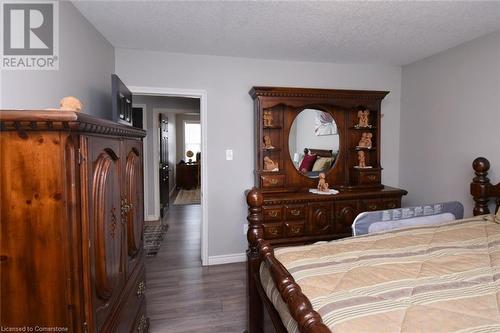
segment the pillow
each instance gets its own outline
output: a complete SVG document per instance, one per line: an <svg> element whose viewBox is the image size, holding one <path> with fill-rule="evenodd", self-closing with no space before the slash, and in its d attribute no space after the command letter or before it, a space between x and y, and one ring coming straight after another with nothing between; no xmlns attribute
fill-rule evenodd
<svg viewBox="0 0 500 333"><path fill-rule="evenodd" d="M327 171L330 167L333 160L333 158L325 157L318 157L313 166L312 169L313 173L315 171L323 172L321 171Z"/></svg>
<svg viewBox="0 0 500 333"><path fill-rule="evenodd" d="M313 154L311 155L307 154L309 155L305 155L300 165L299 170L302 172L307 172L311 171L315 162L317 158L317 155Z"/></svg>

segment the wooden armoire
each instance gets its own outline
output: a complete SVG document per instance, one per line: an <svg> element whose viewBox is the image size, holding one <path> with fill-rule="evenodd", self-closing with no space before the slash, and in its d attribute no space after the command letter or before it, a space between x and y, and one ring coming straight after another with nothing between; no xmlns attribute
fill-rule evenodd
<svg viewBox="0 0 500 333"><path fill-rule="evenodd" d="M5 327L48 328L56 331L79 332L147 332L149 323L146 313L144 256L143 247L143 151L142 138L146 135L143 130L98 119L82 113L63 111L0 111L0 186L1 190L0 265L1 291L0 326Z"/></svg>

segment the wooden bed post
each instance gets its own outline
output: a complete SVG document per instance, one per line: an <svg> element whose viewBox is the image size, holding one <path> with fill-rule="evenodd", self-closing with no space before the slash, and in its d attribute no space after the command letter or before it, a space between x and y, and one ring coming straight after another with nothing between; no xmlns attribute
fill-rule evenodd
<svg viewBox="0 0 500 333"><path fill-rule="evenodd" d="M473 178L473 181L470 186L470 191L473 197L474 203L473 216L487 214L491 213L488 206L490 193L489 192L491 185L490 180L487 176L490 168L490 163L485 157L479 157L474 160L472 165L475 172L476 177Z"/></svg>
<svg viewBox="0 0 500 333"><path fill-rule="evenodd" d="M262 225L263 219L262 212L263 198L262 193L255 187L247 193L247 203L249 207L247 240L249 244L247 251L247 272L248 304L248 333L259 333L263 332L263 303L260 297L257 283L260 283L255 279L255 275L258 275L261 261L258 245L258 241L263 238L263 229Z"/></svg>

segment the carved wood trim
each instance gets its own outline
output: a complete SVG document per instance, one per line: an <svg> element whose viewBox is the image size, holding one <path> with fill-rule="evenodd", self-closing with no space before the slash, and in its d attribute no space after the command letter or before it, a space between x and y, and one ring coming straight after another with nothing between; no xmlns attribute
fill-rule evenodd
<svg viewBox="0 0 500 333"><path fill-rule="evenodd" d="M27 131L70 131L82 133L89 133L130 137L146 137L146 132L141 129L118 124L112 121L99 119L83 113L68 111L58 111L22 110L2 110L0 113L0 131L19 131L21 136Z"/></svg>
<svg viewBox="0 0 500 333"><path fill-rule="evenodd" d="M488 177L488 172L490 168L490 163L485 157L479 157L474 160L472 165L476 175L470 185L470 192L473 197L474 203L475 201L473 212L474 216L486 214L490 214L489 205L490 198L491 199L495 200L496 206L495 211L498 211L500 204L500 183L493 185Z"/></svg>
<svg viewBox="0 0 500 333"><path fill-rule="evenodd" d="M290 313L298 325L300 332L305 333L332 333L323 323L321 317L313 308L309 300L302 292L300 287L286 269L274 256L274 252L270 243L263 239L263 218L262 214L263 196L260 190L254 188L247 193L247 203L249 207L249 214L247 219L249 223L247 238L249 242L249 249L248 251L249 261L253 256L258 255L259 261L249 266L249 277L253 278L252 283L260 283L258 276L258 269L262 261L265 261L269 269L274 282L283 300L287 305ZM261 297L251 293L249 296L250 306L255 300L251 297ZM252 315L252 311L258 310L250 308L250 318ZM252 333L252 327L249 327L249 333Z"/></svg>
<svg viewBox="0 0 500 333"><path fill-rule="evenodd" d="M268 97L287 97L308 98L341 99L351 99L353 98L365 100L379 100L386 96L389 92L387 91L373 91L351 90L318 89L304 88L273 87L253 87L249 93L254 99L261 96Z"/></svg>
<svg viewBox="0 0 500 333"><path fill-rule="evenodd" d="M134 225L136 215L142 213L138 211L137 198L134 192L135 192L137 186L136 181L137 171L140 167L139 151L135 148L132 148L127 157L126 162L125 174L126 180L126 196L129 203L129 209L125 216L127 226L128 254L130 257L134 257L139 253L141 242L140 237L142 233L142 230L137 230L139 226Z"/></svg>

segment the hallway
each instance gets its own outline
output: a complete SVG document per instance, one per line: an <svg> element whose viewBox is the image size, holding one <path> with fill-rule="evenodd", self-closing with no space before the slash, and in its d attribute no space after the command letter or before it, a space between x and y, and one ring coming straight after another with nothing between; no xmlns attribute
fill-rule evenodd
<svg viewBox="0 0 500 333"><path fill-rule="evenodd" d="M147 309L151 322L150 333L205 332L219 333L226 332L230 333L243 332L246 328L246 276L245 263L240 263L205 267L201 267L200 250L201 205L186 205L182 206L172 205L162 223L168 223L170 226L162 246L156 257L150 257L146 258L147 284Z"/></svg>

